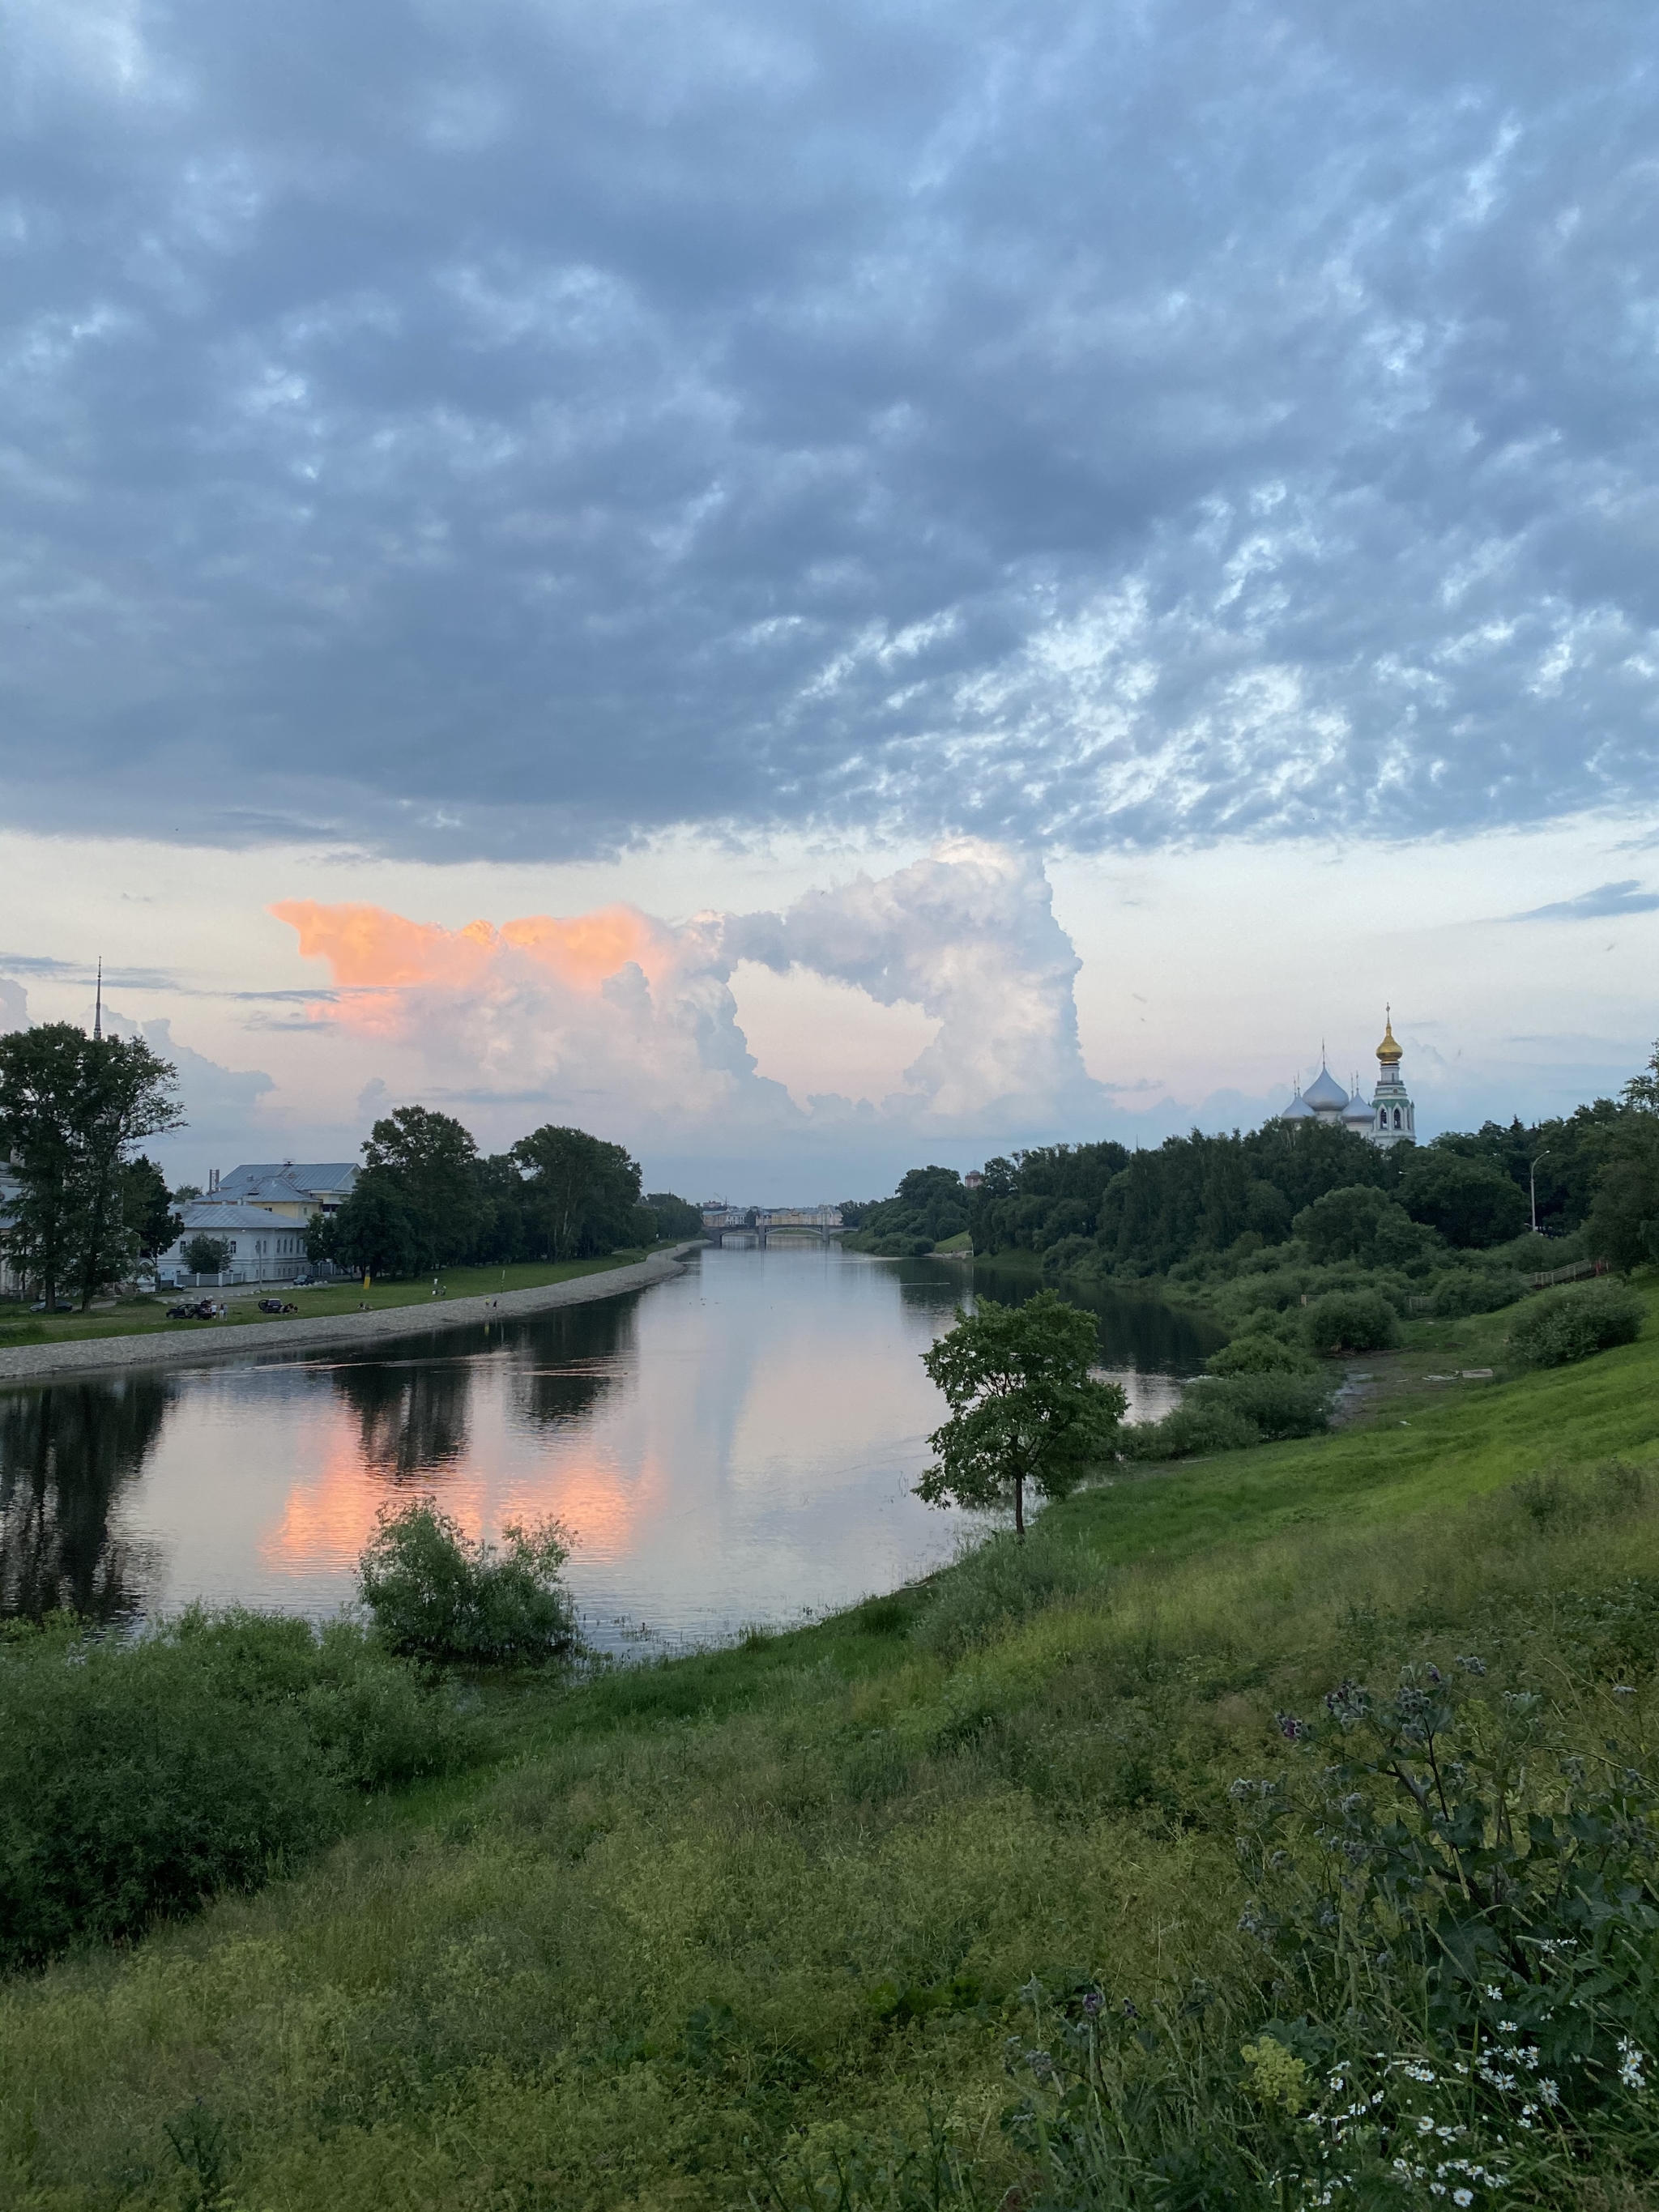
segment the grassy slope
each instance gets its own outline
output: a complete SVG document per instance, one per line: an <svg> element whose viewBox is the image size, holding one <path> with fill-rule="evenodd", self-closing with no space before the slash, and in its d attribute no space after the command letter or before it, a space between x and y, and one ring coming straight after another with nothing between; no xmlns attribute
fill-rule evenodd
<svg viewBox="0 0 1659 2212"><path fill-rule="evenodd" d="M212 1329L262 1324L274 1318L257 1311L258 1299L266 1296L292 1301L304 1319L356 1313L365 1304L374 1310L431 1303L430 1276L410 1281L375 1282L366 1294L357 1281L301 1288L276 1284L167 1294L166 1298L137 1297L94 1308L85 1315L33 1316L16 1305L0 1304L0 1346L150 1333L199 1334ZM636 1249L600 1258L560 1263L541 1262L445 1270L441 1278L450 1300L539 1287L636 1263L646 1255ZM167 1321L165 1305L200 1296L224 1299L229 1310L226 1319L210 1323Z"/></svg>
<svg viewBox="0 0 1659 2212"><path fill-rule="evenodd" d="M177 2206L204 2199L166 2132L185 2121L234 2204L251 2208L739 2206L763 2157L805 2171L861 2136L921 2132L928 2108L979 2141L996 2177L1002 2042L1029 1975L1080 1966L1139 1994L1194 1969L1224 1978L1239 1953L1227 1780L1274 1759L1273 1706L1317 1694L1339 1671L1468 1634L1544 1651L1553 1590L1659 1571L1659 1510L1650 1505L1542 1528L1496 1491L1541 1466L1589 1466L1616 1452L1653 1466L1659 1432L1659 1325L1642 1342L1575 1370L1405 1402L1340 1434L1124 1482L1075 1498L1054 1518L1085 1586L951 1659L908 1632L973 1572L748 1648L611 1674L563 1693L527 1685L492 1702L501 1757L491 1770L380 1804L325 1863L114 1957L71 1961L0 2002L0 2068L7 2081L0 2197L18 2207Z"/></svg>

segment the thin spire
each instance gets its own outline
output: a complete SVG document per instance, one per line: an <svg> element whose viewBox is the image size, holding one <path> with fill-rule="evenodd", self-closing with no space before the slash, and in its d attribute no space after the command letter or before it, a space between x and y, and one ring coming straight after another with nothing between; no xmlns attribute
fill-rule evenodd
<svg viewBox="0 0 1659 2212"><path fill-rule="evenodd" d="M101 956L98 956L95 1004L94 1036L94 1041L102 1041L101 1019Z"/></svg>

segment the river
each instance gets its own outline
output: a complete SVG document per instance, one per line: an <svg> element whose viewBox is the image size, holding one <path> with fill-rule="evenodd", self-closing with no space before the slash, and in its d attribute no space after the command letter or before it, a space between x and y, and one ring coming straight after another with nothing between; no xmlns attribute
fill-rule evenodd
<svg viewBox="0 0 1659 2212"><path fill-rule="evenodd" d="M384 1503L430 1493L475 1534L553 1514L574 1533L569 1578L590 1642L614 1651L673 1648L794 1621L896 1586L949 1559L969 1522L922 1504L911 1494L944 1407L919 1358L972 1290L1006 1299L1029 1295L1030 1281L948 1261L883 1261L827 1248L703 1249L684 1273L642 1291L525 1319L318 1354L67 1380L0 1390L0 1613L35 1616L56 1605L112 1621L136 1621L198 1598L327 1615L352 1597L354 1563ZM1214 1342L1166 1307L1107 1297L1098 1301L1103 1365L1130 1390L1132 1417L1156 1417Z"/></svg>

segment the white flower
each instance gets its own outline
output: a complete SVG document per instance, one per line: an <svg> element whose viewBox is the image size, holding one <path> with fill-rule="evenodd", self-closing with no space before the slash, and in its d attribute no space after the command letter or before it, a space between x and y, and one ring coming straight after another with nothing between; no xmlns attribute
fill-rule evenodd
<svg viewBox="0 0 1659 2212"><path fill-rule="evenodd" d="M1641 2091L1646 2087L1644 2070L1646 2061L1646 2054L1630 2038L1621 2038L1619 2044L1620 2081L1628 2088Z"/></svg>
<svg viewBox="0 0 1659 2212"><path fill-rule="evenodd" d="M1435 2122L1431 2114L1424 2114L1418 2117L1416 2124L1419 2136L1425 2136L1433 2133L1435 2127Z"/></svg>
<svg viewBox="0 0 1659 2212"><path fill-rule="evenodd" d="M1460 2207L1466 2207L1471 2205L1474 2200L1474 2192L1465 2186L1453 2191L1453 2203Z"/></svg>

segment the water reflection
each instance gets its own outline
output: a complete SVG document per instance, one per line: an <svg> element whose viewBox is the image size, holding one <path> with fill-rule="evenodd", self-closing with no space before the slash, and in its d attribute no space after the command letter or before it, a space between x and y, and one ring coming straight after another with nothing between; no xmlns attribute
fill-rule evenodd
<svg viewBox="0 0 1659 2212"><path fill-rule="evenodd" d="M126 1618L142 1603L134 1573L146 1564L131 1543L112 1534L111 1520L122 1489L135 1481L161 1432L172 1400L171 1381L142 1373L106 1382L72 1382L0 1397L0 1616L37 1620L55 1610L70 1610L100 1621Z"/></svg>
<svg viewBox="0 0 1659 2212"><path fill-rule="evenodd" d="M1069 1280L1064 1286L1067 1299L1093 1312L1098 1320L1102 1364L1107 1368L1191 1376L1200 1370L1206 1358L1225 1341L1225 1333L1212 1323L1158 1302L1109 1289L1087 1290ZM975 1290L1004 1304L1020 1304L1045 1285L1030 1276L998 1270L994 1262L976 1262L972 1272Z"/></svg>
<svg viewBox="0 0 1659 2212"><path fill-rule="evenodd" d="M362 1465L400 1484L462 1461L468 1449L468 1401L471 1374L468 1361L447 1355L422 1361L351 1363L333 1367L330 1378L334 1390L356 1418Z"/></svg>
<svg viewBox="0 0 1659 2212"><path fill-rule="evenodd" d="M195 1596L326 1613L351 1595L355 1560L387 1499L428 1489L471 1531L495 1534L505 1521L556 1515L576 1533L572 1581L597 1641L619 1646L624 1623L645 1620L671 1639L724 1634L752 1621L777 1623L895 1584L949 1556L962 1522L921 1505L912 1493L942 1408L919 1358L974 1286L1016 1299L1036 1286L944 1261L883 1262L817 1248L708 1252L686 1273L647 1291L473 1330L422 1334L373 1352L0 1392L0 1605L25 1614L66 1605L107 1617L174 1607ZM1102 1303L1103 1359L1127 1381L1135 1413L1159 1412L1209 1347L1191 1323L1140 1301Z"/></svg>

